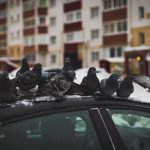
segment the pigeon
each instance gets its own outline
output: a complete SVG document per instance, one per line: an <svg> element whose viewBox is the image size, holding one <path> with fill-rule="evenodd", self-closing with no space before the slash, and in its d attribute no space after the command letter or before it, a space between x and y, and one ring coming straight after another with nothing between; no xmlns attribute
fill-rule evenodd
<svg viewBox="0 0 150 150"><path fill-rule="evenodd" d="M132 84L133 78L132 76L128 76L124 78L124 79L120 84L120 86L118 90L117 91L117 96L121 97L128 98L134 90L133 83Z"/></svg>
<svg viewBox="0 0 150 150"><path fill-rule="evenodd" d="M52 76L46 85L41 89L42 91L42 93L45 92L44 94L50 94L56 97L63 97L71 87L72 83L75 78L76 75L71 63L70 59L69 58L65 58L64 65L61 73L56 74Z"/></svg>
<svg viewBox="0 0 150 150"><path fill-rule="evenodd" d="M1 103L5 102L5 103L13 101L15 98L16 100L17 93L16 93L17 91L15 87L11 81L8 77L8 72L3 72L0 76L0 101Z"/></svg>
<svg viewBox="0 0 150 150"><path fill-rule="evenodd" d="M94 67L90 67L88 71L87 76L85 76L82 80L81 85L80 83L83 93L85 93L85 95L92 95L96 92L100 90L100 84L99 80L96 75L96 68Z"/></svg>
<svg viewBox="0 0 150 150"><path fill-rule="evenodd" d="M133 81L145 88L149 88L150 90L150 77L142 75L140 75L132 77L134 78Z"/></svg>
<svg viewBox="0 0 150 150"><path fill-rule="evenodd" d="M24 73L25 72L30 70L28 63L27 58L23 58L22 61L21 68L17 71L16 76L18 76Z"/></svg>
<svg viewBox="0 0 150 150"><path fill-rule="evenodd" d="M103 95L107 96L111 96L118 90L119 86L119 81L118 83L119 75L115 73L111 74L110 77L102 80L101 81L100 86L100 90Z"/></svg>
<svg viewBox="0 0 150 150"><path fill-rule="evenodd" d="M16 84L19 88L20 89L24 91L29 90L36 87L36 85L38 85L41 79L42 71L42 65L39 63L37 63L32 70L28 71L25 72L18 77L16 79Z"/></svg>

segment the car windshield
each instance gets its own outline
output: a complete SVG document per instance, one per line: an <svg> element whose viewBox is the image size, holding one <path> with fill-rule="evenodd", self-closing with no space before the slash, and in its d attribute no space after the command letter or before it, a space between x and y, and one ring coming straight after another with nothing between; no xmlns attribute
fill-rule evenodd
<svg viewBox="0 0 150 150"><path fill-rule="evenodd" d="M61 150L59 149L66 150L88 150L100 150L102 149L92 124L89 116L88 111L79 111L75 112L69 112L61 113L34 118L6 125L7 126L0 127L0 140L1 150L44 150L50 150L48 149L57 150Z"/></svg>

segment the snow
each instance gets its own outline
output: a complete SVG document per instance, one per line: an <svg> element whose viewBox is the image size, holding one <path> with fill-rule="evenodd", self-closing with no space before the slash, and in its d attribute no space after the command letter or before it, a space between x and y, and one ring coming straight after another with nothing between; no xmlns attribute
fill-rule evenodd
<svg viewBox="0 0 150 150"><path fill-rule="evenodd" d="M134 87L134 91L130 96L130 98L132 98L136 100L137 101L148 103L150 103L150 92L146 89L136 83L133 83Z"/></svg>
<svg viewBox="0 0 150 150"><path fill-rule="evenodd" d="M142 45L144 46L132 47L128 47L124 50L127 51L133 51L133 50L137 51L146 50L150 50L150 46L146 46Z"/></svg>
<svg viewBox="0 0 150 150"><path fill-rule="evenodd" d="M117 58L106 58L107 61L112 62L124 62L125 60L126 59L119 57L115 57Z"/></svg>

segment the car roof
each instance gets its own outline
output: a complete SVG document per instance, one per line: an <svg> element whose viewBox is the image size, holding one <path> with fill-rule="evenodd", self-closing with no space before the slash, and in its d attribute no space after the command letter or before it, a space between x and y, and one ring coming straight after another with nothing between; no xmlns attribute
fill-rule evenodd
<svg viewBox="0 0 150 150"><path fill-rule="evenodd" d="M39 116L43 114L52 113L71 111L74 110L74 111L96 107L116 107L121 108L121 106L131 107L132 109L135 105L141 108L150 110L150 104L146 103L137 102L137 101L131 99L127 99L118 97L109 97L95 96L97 97L89 96L82 96L74 95L72 96L66 96L65 99L57 99L53 97L49 96L36 97L29 100L25 99L9 104L1 104L0 107L0 125L6 124L12 121L20 119L29 118L35 116Z"/></svg>

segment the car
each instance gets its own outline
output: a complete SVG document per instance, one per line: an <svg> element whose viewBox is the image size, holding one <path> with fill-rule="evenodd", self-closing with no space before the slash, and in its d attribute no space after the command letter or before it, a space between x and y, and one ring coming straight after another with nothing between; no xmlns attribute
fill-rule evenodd
<svg viewBox="0 0 150 150"><path fill-rule="evenodd" d="M66 150L150 150L150 102L142 102L137 99L116 97L117 96L110 97L98 95L92 96L66 95L63 99L50 96L36 96L32 97L33 98L28 97L11 103L4 103L0 104L0 144L1 150L61 150L59 149Z"/></svg>

